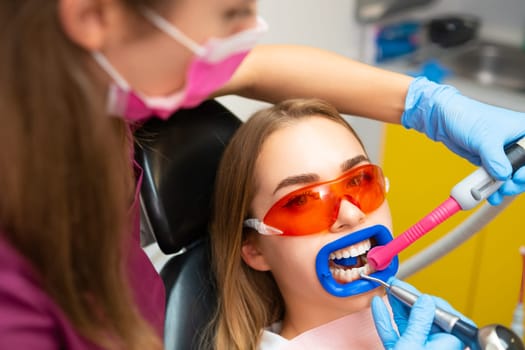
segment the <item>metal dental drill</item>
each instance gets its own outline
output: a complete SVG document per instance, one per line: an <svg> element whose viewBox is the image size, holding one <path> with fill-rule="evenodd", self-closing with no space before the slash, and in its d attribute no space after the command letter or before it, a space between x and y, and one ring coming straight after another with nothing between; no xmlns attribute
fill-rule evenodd
<svg viewBox="0 0 525 350"><path fill-rule="evenodd" d="M469 324L458 317L440 308L436 307L434 319L434 323L446 332L455 336L459 339L472 350L524 350L525 348L520 338L510 329L502 325L494 324L479 328ZM385 287L387 292L411 308L419 296L407 290L398 286L391 285L379 279L360 273L361 278L377 283Z"/></svg>

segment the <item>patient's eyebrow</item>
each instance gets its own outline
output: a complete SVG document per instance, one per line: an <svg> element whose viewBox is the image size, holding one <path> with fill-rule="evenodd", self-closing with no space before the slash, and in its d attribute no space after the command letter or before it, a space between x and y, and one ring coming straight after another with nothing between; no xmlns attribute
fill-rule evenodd
<svg viewBox="0 0 525 350"><path fill-rule="evenodd" d="M360 155L349 159L345 161L341 164L341 169L344 173L345 172L351 169L356 165L362 162L369 162L369 158L365 155Z"/></svg>
<svg viewBox="0 0 525 350"><path fill-rule="evenodd" d="M320 181L320 175L313 173L306 173L288 177L282 180L276 187L273 193L274 194L280 189L288 186L300 184L307 184ZM344 172L352 168L356 165L362 162L369 162L368 157L364 155L360 155L349 159L343 162L340 167L343 172Z"/></svg>
<svg viewBox="0 0 525 350"><path fill-rule="evenodd" d="M285 187L298 184L306 184L319 181L320 178L318 174L312 173L305 173L307 174L302 174L288 177L283 180L278 184L273 193L275 194L278 190L284 187Z"/></svg>

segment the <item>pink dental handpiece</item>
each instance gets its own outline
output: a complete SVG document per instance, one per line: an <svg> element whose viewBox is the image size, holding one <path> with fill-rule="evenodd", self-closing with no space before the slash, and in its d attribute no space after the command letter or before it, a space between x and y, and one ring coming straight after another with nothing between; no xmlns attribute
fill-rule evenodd
<svg viewBox="0 0 525 350"><path fill-rule="evenodd" d="M449 198L430 213L403 233L385 245L372 248L367 255L368 264L376 271L385 269L390 263L394 256L398 254L422 236L447 219L459 211L462 207L451 195Z"/></svg>
<svg viewBox="0 0 525 350"><path fill-rule="evenodd" d="M418 239L460 210L467 210L473 208L497 190L504 182L495 180L482 168L479 168L455 186L452 190L449 198L430 213L403 233L385 245L372 248L367 255L368 264L376 271L383 270L388 267L393 257L409 246ZM505 152L511 163L514 172L521 167L525 165L525 137L505 147Z"/></svg>

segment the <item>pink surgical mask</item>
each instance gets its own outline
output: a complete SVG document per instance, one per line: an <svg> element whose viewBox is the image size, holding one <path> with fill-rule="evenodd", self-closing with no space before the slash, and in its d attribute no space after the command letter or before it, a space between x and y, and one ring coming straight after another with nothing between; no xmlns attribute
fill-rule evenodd
<svg viewBox="0 0 525 350"><path fill-rule="evenodd" d="M254 27L225 38L211 38L202 46L193 41L172 24L151 10L145 9L144 14L147 19L159 29L192 51L195 55L186 74L186 83L182 90L167 96L156 97L146 96L132 89L127 82L116 70L102 53L93 51L93 57L104 70L109 74L113 81L109 89L107 110L109 114L120 116L131 121L139 121L155 115L165 120L178 109L195 107L230 80L235 71L249 52L254 46L267 29L267 23L261 18L257 18L257 25Z"/></svg>

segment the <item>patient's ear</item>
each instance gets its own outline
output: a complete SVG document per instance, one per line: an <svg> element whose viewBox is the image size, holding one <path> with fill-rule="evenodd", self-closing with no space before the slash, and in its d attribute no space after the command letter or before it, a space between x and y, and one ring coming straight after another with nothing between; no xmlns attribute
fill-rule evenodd
<svg viewBox="0 0 525 350"><path fill-rule="evenodd" d="M270 270L270 266L267 264L266 260L258 245L258 234L250 232L246 237L242 244L241 250L241 254L242 258L247 265L256 270L261 271L266 271Z"/></svg>

